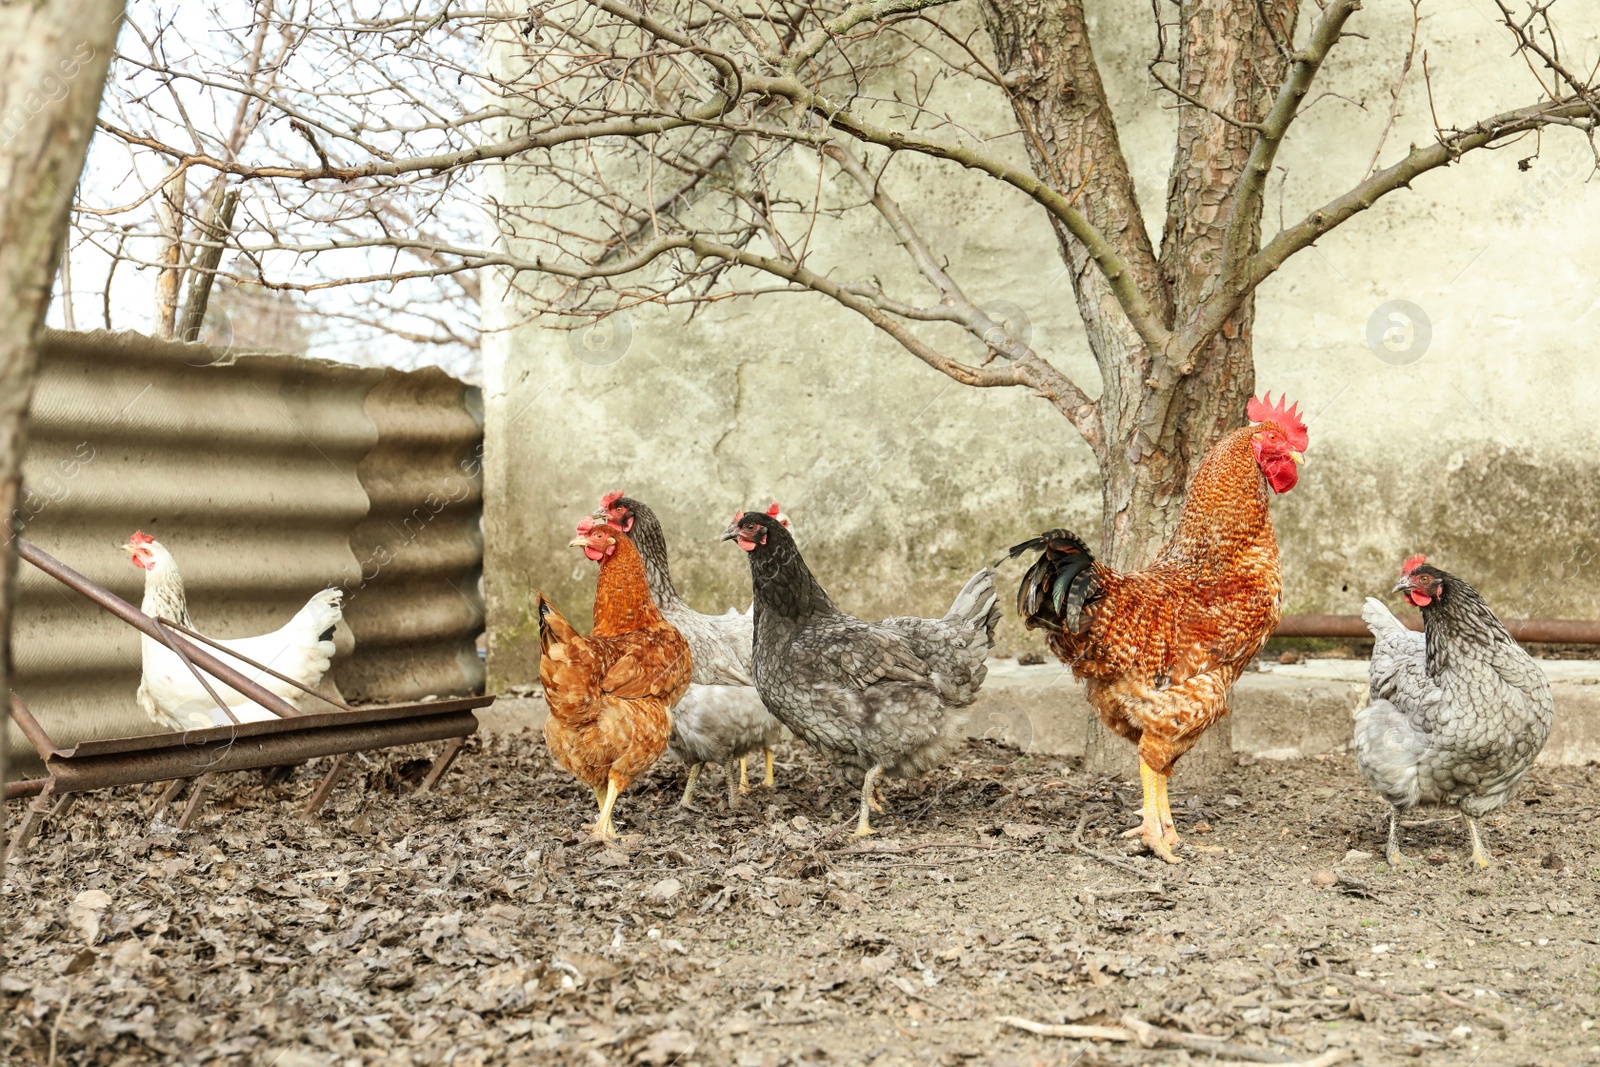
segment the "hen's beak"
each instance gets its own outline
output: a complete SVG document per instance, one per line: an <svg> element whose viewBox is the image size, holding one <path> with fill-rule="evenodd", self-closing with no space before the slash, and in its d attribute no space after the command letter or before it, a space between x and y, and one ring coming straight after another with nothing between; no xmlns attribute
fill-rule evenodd
<svg viewBox="0 0 1600 1067"><path fill-rule="evenodd" d="M734 540L738 535L738 529L736 524L731 524L723 533L720 538L721 541Z"/></svg>
<svg viewBox="0 0 1600 1067"><path fill-rule="evenodd" d="M1411 588L1411 582L1409 578L1401 578L1394 586L1391 591L1395 593L1407 591Z"/></svg>
<svg viewBox="0 0 1600 1067"><path fill-rule="evenodd" d="M569 541L568 547L583 547L587 545L587 538L579 534Z"/></svg>
<svg viewBox="0 0 1600 1067"><path fill-rule="evenodd" d="M1288 454L1295 464L1300 465L1305 462L1303 453L1291 449Z"/></svg>

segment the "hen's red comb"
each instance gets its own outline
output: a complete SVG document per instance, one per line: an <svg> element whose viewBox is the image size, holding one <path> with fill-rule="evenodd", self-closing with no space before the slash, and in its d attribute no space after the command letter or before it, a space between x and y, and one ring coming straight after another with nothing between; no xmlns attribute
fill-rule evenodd
<svg viewBox="0 0 1600 1067"><path fill-rule="evenodd" d="M766 514L771 517L776 518L782 513L778 503L774 502L768 507Z"/></svg>
<svg viewBox="0 0 1600 1067"><path fill-rule="evenodd" d="M595 519L591 516L586 516L577 523L576 530L577 534L581 536L588 536L593 530L596 525Z"/></svg>
<svg viewBox="0 0 1600 1067"><path fill-rule="evenodd" d="M601 507L604 510L609 511L614 504L625 495L623 491L618 490L608 493L602 498Z"/></svg>
<svg viewBox="0 0 1600 1067"><path fill-rule="evenodd" d="M154 542L154 538L140 531L136 531L129 539L130 543L138 545L150 544Z"/></svg>
<svg viewBox="0 0 1600 1067"><path fill-rule="evenodd" d="M1280 395L1278 401L1272 402L1269 391L1260 398L1252 398L1247 405L1247 418L1253 423L1273 422L1284 431L1291 447L1297 451L1304 451L1308 445L1308 433L1299 413L1297 403L1285 408L1286 393Z"/></svg>
<svg viewBox="0 0 1600 1067"><path fill-rule="evenodd" d="M1406 559L1402 565L1401 572L1403 576L1409 577L1420 566L1426 562L1427 557L1422 554L1415 554Z"/></svg>

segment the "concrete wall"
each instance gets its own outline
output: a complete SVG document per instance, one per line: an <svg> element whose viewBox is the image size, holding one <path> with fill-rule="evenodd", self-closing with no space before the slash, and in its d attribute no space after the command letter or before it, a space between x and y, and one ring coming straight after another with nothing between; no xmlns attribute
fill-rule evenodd
<svg viewBox="0 0 1600 1067"><path fill-rule="evenodd" d="M592 595L592 567L565 546L574 520L613 487L649 500L662 515L686 594L702 610L749 602L747 567L736 551L712 540L737 508L779 500L795 519L809 562L842 605L862 615L941 611L967 574L1015 540L1058 522L1096 531L1099 483L1088 451L1062 417L1020 390L974 390L953 384L823 297L785 295L717 304L687 323L681 310L636 309L625 324L587 338L540 329L514 297L486 307L487 506L491 684L532 680L538 670L531 592L542 587L580 620ZM1600 195L1581 136L1555 131L1528 172L1517 169L1533 142L1485 154L1424 178L1298 256L1259 291L1256 344L1259 385L1297 398L1312 417L1310 458L1298 488L1276 504L1290 612L1356 612L1364 594L1387 589L1400 558L1418 550L1470 578L1508 615L1600 616L1600 481L1594 413L1600 381L1592 340L1600 323ZM1038 350L1095 394L1099 385L1048 224L1032 202L952 167L908 158L889 171L888 186L975 297L1021 309ZM1371 40L1346 39L1326 68L1320 87L1366 104L1318 96L1284 148L1268 199L1267 232L1349 187L1368 168L1410 33L1407 5L1371 4L1351 25ZM1440 121L1462 124L1535 99L1532 77L1474 0L1430 2L1422 37ZM1153 42L1147 6L1094 0L1096 44L1152 232L1159 234L1173 123L1144 73ZM812 239L813 265L916 294L901 253L883 229L860 215L849 228L822 218ZM950 85L933 101L973 127L1000 132L1015 125L999 93ZM1384 161L1432 136L1419 59L1407 81ZM1592 62L1600 40L1600 4L1561 9L1571 52ZM1386 317L1396 299L1417 305L1431 324L1431 342L1407 354L1367 339L1371 326L1403 350L1415 332ZM817 187L815 156L793 152L781 172L797 189ZM537 200L509 171L499 196ZM1013 651L1029 641L1009 618L1000 645ZM823 179L823 197L837 203L847 193Z"/></svg>

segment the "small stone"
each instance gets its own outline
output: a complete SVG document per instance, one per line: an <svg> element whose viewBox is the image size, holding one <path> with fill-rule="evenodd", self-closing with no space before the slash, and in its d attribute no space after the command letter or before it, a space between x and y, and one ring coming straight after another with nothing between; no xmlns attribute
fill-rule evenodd
<svg viewBox="0 0 1600 1067"><path fill-rule="evenodd" d="M1279 657L1278 662L1283 665L1288 665L1297 664L1303 661L1304 657L1300 652L1292 650L1285 650Z"/></svg>
<svg viewBox="0 0 1600 1067"><path fill-rule="evenodd" d="M1441 852L1431 852L1424 857L1430 865L1437 866L1442 866L1448 862L1448 856Z"/></svg>
<svg viewBox="0 0 1600 1067"><path fill-rule="evenodd" d="M1565 866L1565 862L1562 856L1555 853L1548 853L1541 859L1541 867L1548 870L1560 870Z"/></svg>
<svg viewBox="0 0 1600 1067"><path fill-rule="evenodd" d="M676 878L668 877L657 882L647 889L644 894L645 898L650 901L664 903L676 897L683 889L683 884Z"/></svg>
<svg viewBox="0 0 1600 1067"><path fill-rule="evenodd" d="M1338 880L1337 876L1334 871L1327 869L1320 869L1311 876L1311 880L1314 885L1321 887L1327 887L1335 885Z"/></svg>
<svg viewBox="0 0 1600 1067"><path fill-rule="evenodd" d="M1360 863L1372 860L1376 854L1370 852L1353 849L1348 851L1340 862L1343 863Z"/></svg>

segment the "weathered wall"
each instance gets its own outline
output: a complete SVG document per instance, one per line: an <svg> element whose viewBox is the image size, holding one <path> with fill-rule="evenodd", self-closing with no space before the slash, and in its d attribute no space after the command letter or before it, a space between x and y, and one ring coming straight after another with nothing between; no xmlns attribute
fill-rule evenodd
<svg viewBox="0 0 1600 1067"><path fill-rule="evenodd" d="M196 627L215 637L243 636L280 627L315 591L335 583L347 589L346 625L340 628L331 680L348 700L401 699L482 691L483 669L474 644L484 625L481 597L481 415L478 391L434 369L405 373L273 355L235 355L200 346L154 341L141 335L45 331L24 466L25 501L10 525L39 546L136 605L142 597L143 577L118 547L138 528L167 544L180 563ZM140 663L137 633L24 563L13 639L17 689L58 744L154 730L133 703ZM29 753L27 742L13 733L12 753Z"/></svg>
<svg viewBox="0 0 1600 1067"><path fill-rule="evenodd" d="M531 591L542 587L581 620L592 592L591 567L565 546L573 523L608 488L625 488L661 511L687 594L703 610L749 601L747 568L734 550L713 540L737 508L778 499L794 517L809 561L843 606L864 615L940 610L971 571L1018 538L1059 522L1095 531L1100 505L1090 453L1060 416L1023 392L956 386L823 297L775 296L716 304L685 325L682 312L636 309L625 326L585 338L529 326L514 299L485 309L491 679L531 681L538 666ZM1388 589L1399 558L1422 549L1471 578L1508 614L1600 616L1600 468L1593 408L1600 386L1591 340L1600 324L1600 183L1585 184L1587 150L1580 138L1552 133L1529 172L1516 167L1532 144L1478 155L1393 197L1300 255L1259 291L1256 346L1260 386L1289 392L1311 416L1311 454L1298 489L1277 503L1290 612L1355 612L1365 594ZM1051 233L1033 203L953 167L907 159L889 171L890 188L975 297L1021 308L1040 352L1095 393L1099 386ZM1409 34L1409 6L1384 3L1363 12L1327 68L1320 87L1365 102L1365 110L1335 97L1317 98L1281 154L1266 225L1295 218L1359 180L1373 155ZM1461 124L1534 99L1530 74L1472 0L1439 0L1423 25L1435 106L1442 122ZM1148 90L1148 8L1101 1L1095 39L1151 229L1159 233L1172 137L1165 101ZM822 217L811 240L812 265L914 292L901 252L879 227L845 229ZM1408 79L1385 159L1432 135L1420 60ZM959 90L932 101L983 129L1011 125L1003 100ZM1600 36L1600 4L1563 10L1570 48L1592 57ZM1417 304L1431 323L1431 343L1406 354L1414 330L1385 314L1392 299ZM817 186L814 156L795 152L785 164L795 186ZM1001 645L1016 648L1026 640L1009 618ZM537 197L512 182L502 196Z"/></svg>

